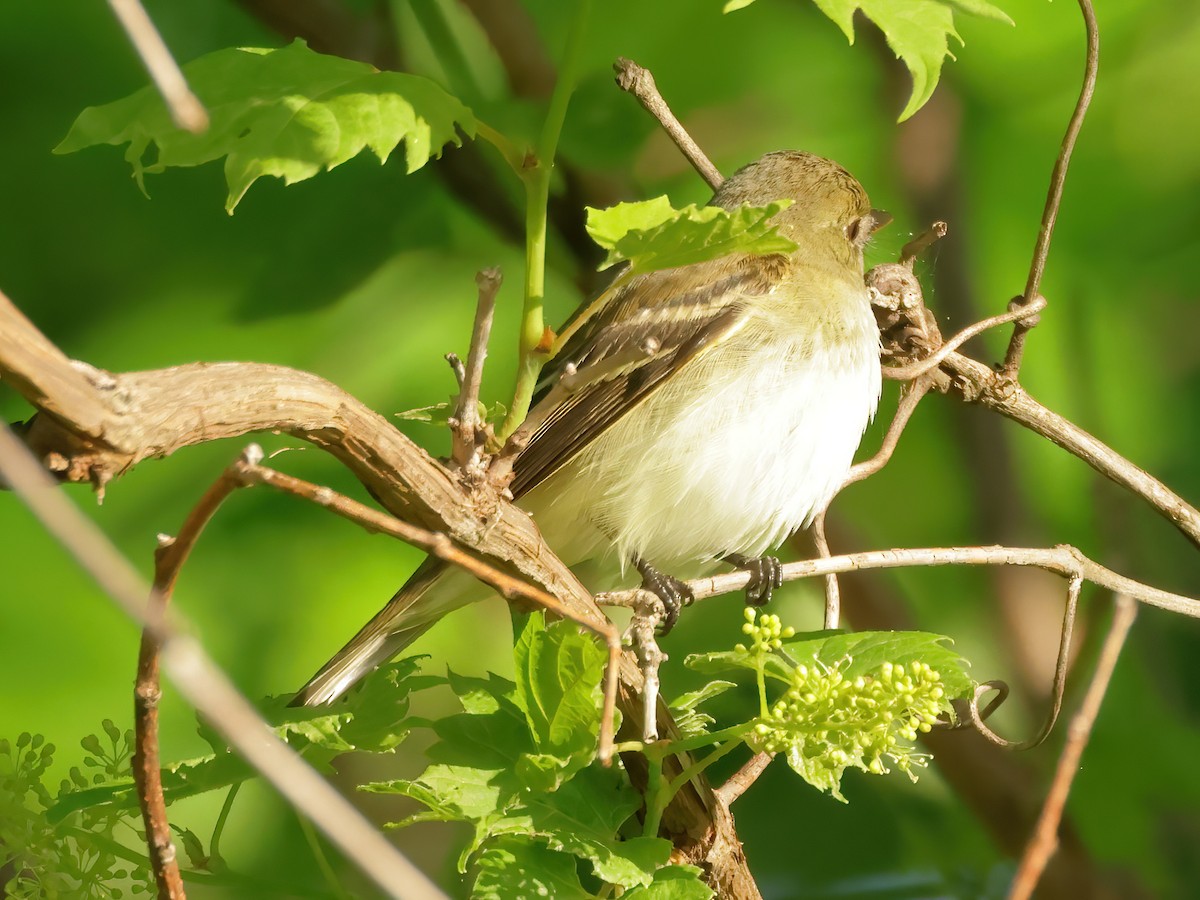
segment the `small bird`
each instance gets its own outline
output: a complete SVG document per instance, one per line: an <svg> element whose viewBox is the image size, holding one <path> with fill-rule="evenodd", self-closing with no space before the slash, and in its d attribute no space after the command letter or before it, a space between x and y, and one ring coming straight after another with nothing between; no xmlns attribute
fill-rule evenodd
<svg viewBox="0 0 1200 900"><path fill-rule="evenodd" d="M789 199L794 202L773 217L772 224L798 247L788 255L737 254L615 281L587 310L547 370L531 414L540 424L514 463L511 490L519 505L533 516L550 547L595 591L618 587L631 565L667 606L667 629L690 598L681 578L698 576L724 562L751 569L747 602L764 603L778 582L778 561L763 555L813 520L844 481L881 391L880 338L864 283L863 249L873 232L891 217L872 208L863 187L838 164L803 151L769 152L722 183L710 203L728 209ZM490 591L462 570L430 557L379 613L299 691L292 705L316 706L332 702L454 608L487 597ZM573 391L553 389L565 373L578 385Z"/></svg>

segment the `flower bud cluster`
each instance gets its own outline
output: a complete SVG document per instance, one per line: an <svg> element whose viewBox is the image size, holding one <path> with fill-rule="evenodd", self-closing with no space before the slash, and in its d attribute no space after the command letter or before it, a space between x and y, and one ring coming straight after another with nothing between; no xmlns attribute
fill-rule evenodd
<svg viewBox="0 0 1200 900"><path fill-rule="evenodd" d="M742 627L742 632L752 639L751 647L739 643L735 648L738 652L764 655L782 647L782 640L791 638L796 634L793 627L782 627L778 616L770 614L758 615L757 610L752 607L746 606L745 611L746 622Z"/></svg>
<svg viewBox="0 0 1200 900"><path fill-rule="evenodd" d="M843 673L851 661L848 657L831 666L815 659L811 665L800 664L792 671L792 683L786 692L756 724L749 743L759 751L785 754L791 766L809 782L843 800L838 788L843 771L852 766L874 774L887 774L889 762L916 780L912 768L927 766L928 756L914 751L910 744L921 733L929 731L944 707L944 693L939 673L920 661L903 664L886 663L866 675L848 678Z"/></svg>

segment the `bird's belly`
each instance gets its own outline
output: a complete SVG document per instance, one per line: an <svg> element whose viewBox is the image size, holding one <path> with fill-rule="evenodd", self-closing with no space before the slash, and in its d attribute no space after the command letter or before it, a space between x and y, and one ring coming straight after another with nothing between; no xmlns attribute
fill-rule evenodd
<svg viewBox="0 0 1200 900"><path fill-rule="evenodd" d="M877 343L842 344L818 353L785 347L765 359L760 348L726 346L690 364L632 412L613 425L545 486L553 497L546 512L557 521L546 533L575 530L563 545L568 563L590 555L585 546L614 552L622 563L636 556L676 575L729 552L760 556L810 520L826 504L846 475L856 448L877 404L880 379ZM730 384L729 370L747 373ZM741 351L750 359L730 358Z"/></svg>

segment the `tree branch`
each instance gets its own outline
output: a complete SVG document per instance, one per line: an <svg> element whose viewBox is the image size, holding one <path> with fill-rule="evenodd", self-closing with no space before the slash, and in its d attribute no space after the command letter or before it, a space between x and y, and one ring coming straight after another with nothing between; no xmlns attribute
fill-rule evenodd
<svg viewBox="0 0 1200 900"><path fill-rule="evenodd" d="M1080 94L1070 120L1052 172L1050 185L1032 261L1023 296L1025 304L1037 296L1049 251L1050 243L1061 200L1071 156L1094 92L1098 68L1099 39L1097 22L1091 0L1077 0L1085 22L1087 48L1084 78ZM1017 321L1006 354L1002 370L1010 379L1019 371L1026 334L1033 323L1023 319Z"/></svg>
<svg viewBox="0 0 1200 900"><path fill-rule="evenodd" d="M210 722L218 732L298 810L310 818L350 858L390 896L432 900L444 896L333 788L272 732L260 716L205 653L198 642L182 633L161 615L161 610L144 602L150 588L93 523L68 500L6 426L0 425L0 473L53 535L129 616L146 627L159 647L162 667L188 701Z"/></svg>
<svg viewBox="0 0 1200 900"><path fill-rule="evenodd" d="M1070 724L1066 743L1060 756L1052 783L1034 832L1027 846L1009 892L1009 900L1028 900L1058 844L1057 833L1072 782L1080 767L1080 761L1126 638L1136 616L1137 607L1131 598L1118 594L1114 616L1094 673L1079 710Z"/></svg>

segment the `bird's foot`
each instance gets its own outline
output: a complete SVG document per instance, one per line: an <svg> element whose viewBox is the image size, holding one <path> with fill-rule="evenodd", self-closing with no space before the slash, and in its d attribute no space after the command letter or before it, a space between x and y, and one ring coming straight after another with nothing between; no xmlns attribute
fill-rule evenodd
<svg viewBox="0 0 1200 900"><path fill-rule="evenodd" d="M746 605L756 607L764 606L771 600L774 589L782 586L782 566L778 559L770 556L758 557L751 557L736 553L729 553L722 558L737 568L749 572L750 578L745 589Z"/></svg>
<svg viewBox="0 0 1200 900"><path fill-rule="evenodd" d="M694 602L694 595L686 583L660 571L642 559L634 558L633 563L642 578L642 588L654 594L662 601L665 609L665 617L659 632L660 636L666 636L676 624L682 607L690 605Z"/></svg>

